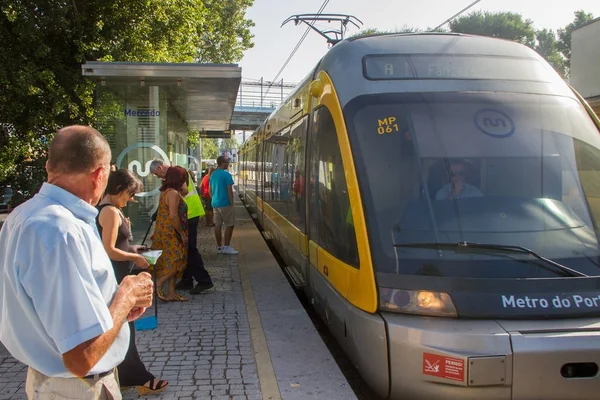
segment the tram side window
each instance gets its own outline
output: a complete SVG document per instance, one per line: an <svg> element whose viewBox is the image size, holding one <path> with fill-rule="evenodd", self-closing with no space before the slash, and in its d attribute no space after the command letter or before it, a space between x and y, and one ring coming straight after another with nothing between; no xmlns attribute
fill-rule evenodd
<svg viewBox="0 0 600 400"><path fill-rule="evenodd" d="M317 243L332 255L350 265L358 267L359 263L354 225L351 212L347 186L337 134L332 116L327 108L323 107L315 111L313 122L313 132L314 146L311 151L311 179L316 195L313 199L314 204L311 208L311 218L317 217L316 226L311 227L311 239L317 238ZM316 227L316 232L312 231Z"/></svg>
<svg viewBox="0 0 600 400"><path fill-rule="evenodd" d="M289 140L289 128L284 130L268 138L265 143L265 153L264 151L265 162L264 200L268 203L281 215L285 215L287 207L286 201L287 195L287 188L285 172L285 159L286 141Z"/></svg>
<svg viewBox="0 0 600 400"><path fill-rule="evenodd" d="M259 154L258 150L260 145L254 145L252 149L251 158L252 163L251 167L253 184L252 189L255 195L257 195L259 191L258 183L260 180L259 160L258 158Z"/></svg>
<svg viewBox="0 0 600 400"><path fill-rule="evenodd" d="M259 187L260 197L265 201L267 201L269 195L268 193L270 189L268 184L271 178L271 173L270 168L271 166L270 159L272 155L272 145L263 141L259 146L258 151L258 160L259 172L262 178L259 181Z"/></svg>
<svg viewBox="0 0 600 400"><path fill-rule="evenodd" d="M306 208L305 207L306 192L305 187L305 158L306 138L307 124L308 118L306 115L303 119L292 125L291 138L287 145L286 156L287 154L287 176L289 177L290 191L290 205L288 217L293 224L303 232L305 231Z"/></svg>

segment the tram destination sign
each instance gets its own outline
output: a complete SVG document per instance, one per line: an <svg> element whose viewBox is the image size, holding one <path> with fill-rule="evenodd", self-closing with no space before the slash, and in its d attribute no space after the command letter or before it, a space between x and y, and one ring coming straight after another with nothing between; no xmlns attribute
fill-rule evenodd
<svg viewBox="0 0 600 400"><path fill-rule="evenodd" d="M594 308L600 310L600 295L586 295L574 294L572 295L557 295L550 298L544 297L526 296L502 295L502 304L503 308L534 308L532 309L539 308L545 309L550 308L569 308L573 307L578 308Z"/></svg>
<svg viewBox="0 0 600 400"><path fill-rule="evenodd" d="M439 54L405 54L401 55L371 55L363 57L363 66L364 76L369 80L422 79L470 79L538 81L549 82L552 77L548 70L537 60L533 58L526 58L453 54L449 55Z"/></svg>
<svg viewBox="0 0 600 400"><path fill-rule="evenodd" d="M491 293L480 293L455 292L450 295L454 301L460 315L473 317L490 315L512 317L521 316L600 316L600 292L551 293L515 294Z"/></svg>

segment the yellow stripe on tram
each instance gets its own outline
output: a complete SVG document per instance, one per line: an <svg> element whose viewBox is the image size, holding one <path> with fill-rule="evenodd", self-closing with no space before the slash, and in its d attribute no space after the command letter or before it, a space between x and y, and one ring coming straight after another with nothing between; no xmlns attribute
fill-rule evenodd
<svg viewBox="0 0 600 400"><path fill-rule="evenodd" d="M316 255L319 271L327 277L331 284L355 306L367 312L375 312L378 304L375 279L362 201L346 126L341 107L332 81L326 72L320 70L317 80L311 84L311 93L316 99L314 108L321 106L327 107L333 118L339 143L352 212L360 262L360 268L357 269L337 259L323 249L317 246L318 255ZM311 263L313 259L313 243L311 240L310 249Z"/></svg>

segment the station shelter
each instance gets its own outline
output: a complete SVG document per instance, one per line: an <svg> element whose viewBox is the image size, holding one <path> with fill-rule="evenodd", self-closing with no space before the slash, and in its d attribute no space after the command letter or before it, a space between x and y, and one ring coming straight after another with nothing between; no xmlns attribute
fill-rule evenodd
<svg viewBox="0 0 600 400"><path fill-rule="evenodd" d="M200 132L200 138L229 138L231 134L230 126L241 79L241 68L233 64L85 62L82 66L82 74L96 82L95 98L97 122L96 128L107 138L112 150L112 161L116 163L118 168L127 168L139 177L144 186L143 191L136 198L136 202L129 204L125 212L131 221L133 232L144 232L150 224L150 217L158 207L160 180L151 174L149 168L151 162L156 159L186 168L199 176L202 168L200 147L190 150L188 139L189 132Z"/></svg>

